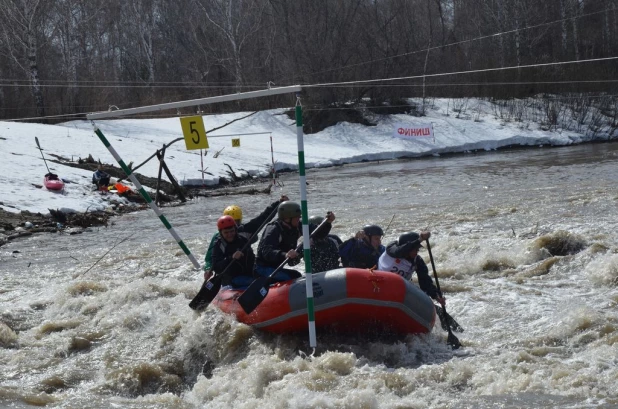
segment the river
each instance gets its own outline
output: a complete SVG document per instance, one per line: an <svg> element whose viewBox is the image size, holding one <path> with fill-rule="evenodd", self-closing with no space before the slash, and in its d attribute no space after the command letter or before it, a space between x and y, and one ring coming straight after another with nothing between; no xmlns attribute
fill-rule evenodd
<svg viewBox="0 0 618 409"><path fill-rule="evenodd" d="M0 407L22 408L43 405L56 408L257 408L618 408L618 236L617 221L618 142L558 148L545 147L346 166L307 171L309 213L320 215L331 209L337 216L332 231L344 239L369 222L386 228L385 244L409 230L430 229L432 250L449 312L466 330L456 334L464 347L455 351L446 345L446 333L438 326L428 335L403 338L342 339L317 332L318 349L309 349L307 336L274 336L256 332L211 307L199 315L186 306L201 284L200 276L151 210L120 216L109 227L94 228L80 235L44 234L9 243L0 249ZM194 254L201 261L222 209L231 203L243 207L245 217L257 214L276 198L265 195L200 198L184 206L164 208L165 215ZM284 174L281 193L299 199L297 174ZM426 249L419 254L429 261Z"/></svg>

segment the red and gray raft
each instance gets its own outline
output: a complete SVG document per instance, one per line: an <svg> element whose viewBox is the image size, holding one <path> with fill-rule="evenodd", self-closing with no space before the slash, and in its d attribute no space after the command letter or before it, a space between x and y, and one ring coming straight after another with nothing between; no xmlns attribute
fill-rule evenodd
<svg viewBox="0 0 618 409"><path fill-rule="evenodd" d="M384 332L402 335L428 333L434 326L436 315L433 301L414 284L393 273L352 268L341 268L313 275L313 286L315 321L316 327L343 334L380 333ZM213 303L224 312L233 314L238 321L263 331L275 333L293 333L307 331L308 325L306 298L306 283L304 277L273 285L262 303L250 314L246 314L236 300L243 291L229 289L220 291Z"/></svg>

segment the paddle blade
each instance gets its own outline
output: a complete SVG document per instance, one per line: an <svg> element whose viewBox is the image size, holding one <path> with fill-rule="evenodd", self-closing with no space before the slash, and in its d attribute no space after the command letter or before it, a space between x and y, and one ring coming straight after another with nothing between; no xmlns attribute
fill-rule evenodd
<svg viewBox="0 0 618 409"><path fill-rule="evenodd" d="M249 314L265 299L269 291L269 286L270 282L269 277L260 277L255 279L238 299L238 301L241 306L246 313Z"/></svg>
<svg viewBox="0 0 618 409"><path fill-rule="evenodd" d="M206 308L214 299L218 293L221 287L221 276L216 275L209 280L204 282L199 292L189 304L190 308L197 311L200 311Z"/></svg>
<svg viewBox="0 0 618 409"><path fill-rule="evenodd" d="M451 316L447 313L445 313L445 314L447 321L451 327L451 329L455 332L464 332L464 330L462 326Z"/></svg>
<svg viewBox="0 0 618 409"><path fill-rule="evenodd" d="M464 332L463 328L454 318L444 311L441 307L436 305L436 312L440 320L441 326L443 330L448 331L449 325L453 332Z"/></svg>
<svg viewBox="0 0 618 409"><path fill-rule="evenodd" d="M449 334L447 338L447 345L450 345L455 351L455 349L459 349L462 346L460 342L456 336L451 332L449 330Z"/></svg>

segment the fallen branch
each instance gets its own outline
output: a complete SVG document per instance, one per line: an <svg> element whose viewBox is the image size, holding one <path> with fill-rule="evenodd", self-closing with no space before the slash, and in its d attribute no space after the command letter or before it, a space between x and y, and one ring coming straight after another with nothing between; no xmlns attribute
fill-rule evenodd
<svg viewBox="0 0 618 409"><path fill-rule="evenodd" d="M233 182L236 182L240 180L241 178L237 176L230 165L226 163L223 164L229 168L229 169L230 170L225 172L231 177Z"/></svg>

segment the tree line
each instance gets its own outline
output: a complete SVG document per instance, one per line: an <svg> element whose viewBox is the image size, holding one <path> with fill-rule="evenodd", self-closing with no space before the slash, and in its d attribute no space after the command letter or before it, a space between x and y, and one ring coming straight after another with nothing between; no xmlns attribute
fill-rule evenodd
<svg viewBox="0 0 618 409"><path fill-rule="evenodd" d="M377 104L413 97L486 97L503 99L548 93L557 94L571 93L614 94L617 60L606 60L618 55L618 0L179 0L0 0L0 118L47 117L153 104L297 84L321 84L306 92L306 101L321 105L369 98ZM289 96L217 105L216 110L263 109L290 104ZM200 107L206 113L214 107Z"/></svg>

